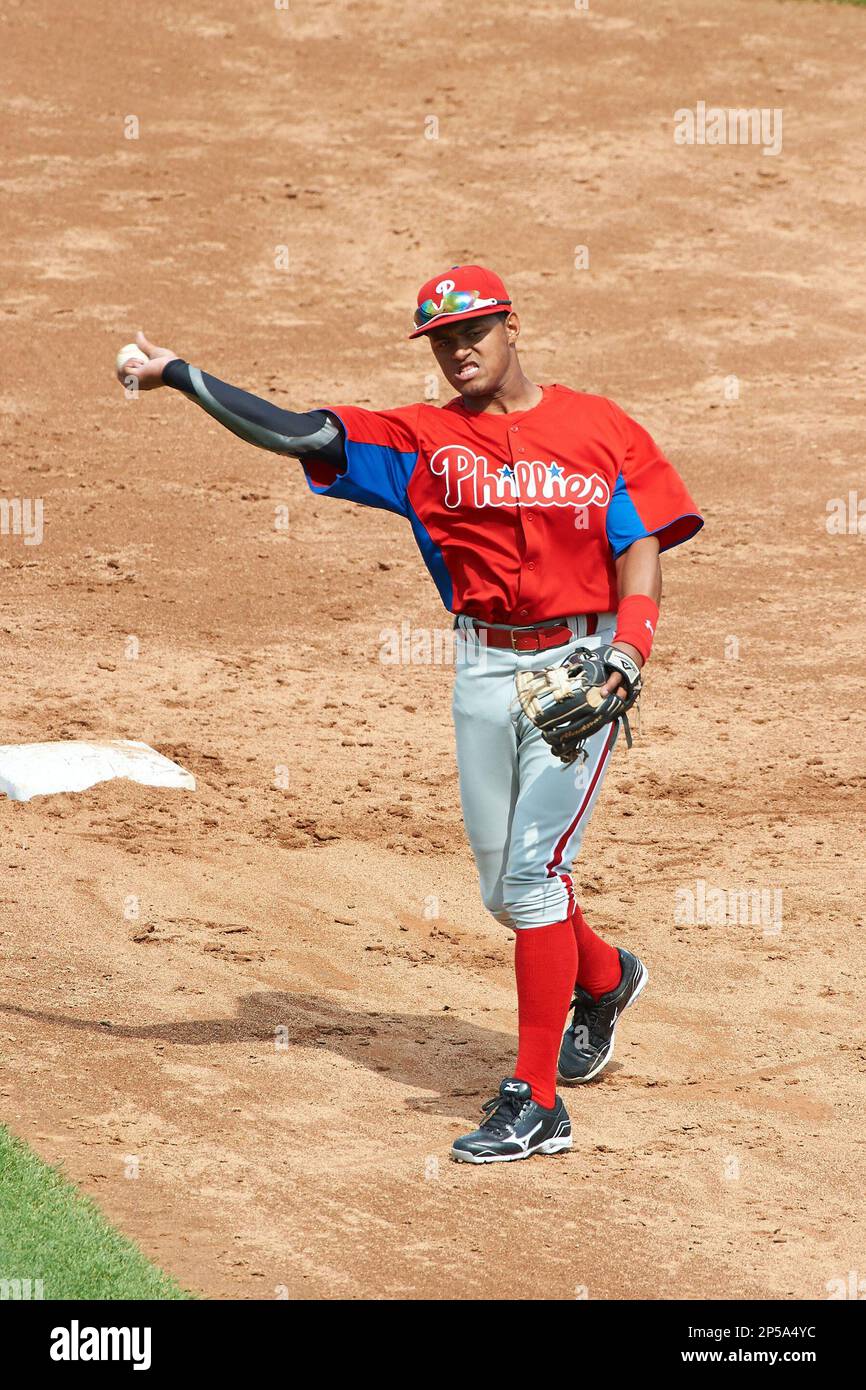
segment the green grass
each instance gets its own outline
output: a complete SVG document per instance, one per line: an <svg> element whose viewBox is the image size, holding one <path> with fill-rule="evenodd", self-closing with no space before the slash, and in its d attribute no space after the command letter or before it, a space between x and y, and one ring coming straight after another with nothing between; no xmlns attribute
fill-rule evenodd
<svg viewBox="0 0 866 1390"><path fill-rule="evenodd" d="M57 1169L48 1166L0 1125L0 1281L30 1280L31 1298L40 1296L35 1281L42 1280L41 1296L47 1300L68 1299L95 1300L123 1299L146 1300L173 1300L193 1297L147 1259L134 1243L113 1228L92 1201L78 1193ZM26 1283L20 1292L0 1283L0 1299L26 1296Z"/></svg>

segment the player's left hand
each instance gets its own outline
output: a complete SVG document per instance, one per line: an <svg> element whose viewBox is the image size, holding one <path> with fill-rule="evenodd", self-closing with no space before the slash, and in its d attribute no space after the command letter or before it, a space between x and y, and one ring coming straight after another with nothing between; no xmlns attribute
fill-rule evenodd
<svg viewBox="0 0 866 1390"><path fill-rule="evenodd" d="M607 693L614 693L625 700L628 692L622 681L622 677L619 672L613 672L602 688ZM625 642L612 643L617 649L622 651L633 660L640 670L644 664L644 657L634 646Z"/></svg>
<svg viewBox="0 0 866 1390"><path fill-rule="evenodd" d="M628 746L633 744L627 715L641 694L641 679L638 666L625 642L593 650L578 646L558 665L537 670L518 671L514 677L517 700L524 715L537 728L556 756L566 765L586 755L586 741L606 726L621 720ZM620 696L610 688L614 672L616 683L622 684L624 695Z"/></svg>

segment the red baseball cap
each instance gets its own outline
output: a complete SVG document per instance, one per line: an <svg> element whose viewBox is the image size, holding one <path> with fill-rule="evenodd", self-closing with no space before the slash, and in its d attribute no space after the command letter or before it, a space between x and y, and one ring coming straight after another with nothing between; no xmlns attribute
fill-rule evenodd
<svg viewBox="0 0 866 1390"><path fill-rule="evenodd" d="M418 292L415 320L416 327L409 337L414 338L426 333L440 324L456 322L511 308L512 302L500 277L490 270L478 265L453 266L446 272L429 279Z"/></svg>

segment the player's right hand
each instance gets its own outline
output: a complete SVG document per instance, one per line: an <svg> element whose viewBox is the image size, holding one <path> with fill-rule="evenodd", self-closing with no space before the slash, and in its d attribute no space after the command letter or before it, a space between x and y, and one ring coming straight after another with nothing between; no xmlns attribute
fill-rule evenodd
<svg viewBox="0 0 866 1390"><path fill-rule="evenodd" d="M163 385L162 376L166 364L179 356L170 349L157 346L150 342L142 331L137 331L135 340L137 345L148 361L144 363L138 362L134 359L117 370L118 379L124 384L129 376L137 380L139 390L155 389Z"/></svg>

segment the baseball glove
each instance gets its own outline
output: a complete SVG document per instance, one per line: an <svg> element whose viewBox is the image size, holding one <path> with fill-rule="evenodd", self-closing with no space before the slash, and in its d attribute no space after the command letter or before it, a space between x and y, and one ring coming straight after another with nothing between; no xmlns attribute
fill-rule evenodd
<svg viewBox="0 0 866 1390"><path fill-rule="evenodd" d="M570 764L579 756L586 757L584 746L587 739L607 724L622 718L628 747L633 746L627 712L636 702L641 690L640 670L628 655L616 647L610 645L595 652L583 647L577 648L561 664L538 671L519 672L516 677L517 698L521 708L564 764ZM627 693L625 698L603 691L602 687L614 671L619 672Z"/></svg>

